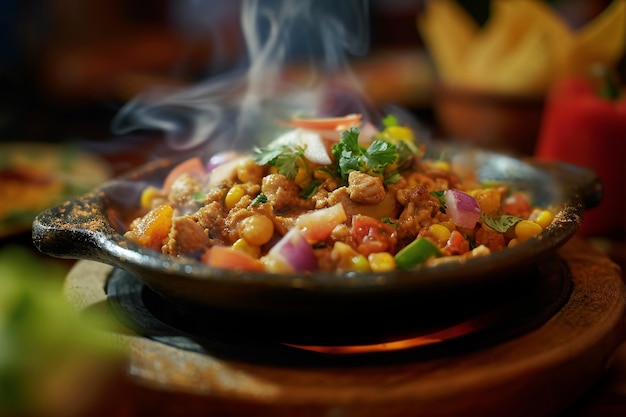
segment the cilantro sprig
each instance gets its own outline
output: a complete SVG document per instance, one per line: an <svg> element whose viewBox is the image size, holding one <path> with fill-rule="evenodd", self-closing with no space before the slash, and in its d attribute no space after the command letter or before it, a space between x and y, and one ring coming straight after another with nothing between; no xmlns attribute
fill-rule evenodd
<svg viewBox="0 0 626 417"><path fill-rule="evenodd" d="M481 215L481 219L490 227L495 230L502 233L506 232L509 228L513 226L518 222L522 220L521 218L511 215L503 214L497 217L492 217L484 215Z"/></svg>
<svg viewBox="0 0 626 417"><path fill-rule="evenodd" d="M361 131L355 127L351 127L350 129L341 133L341 139L339 143L334 144L331 151L335 161L336 175L343 180L347 180L350 171L360 171L375 176L384 176L386 167L396 162L398 157L395 146L387 141L379 140L374 140L367 149L359 144L357 139Z"/></svg>
<svg viewBox="0 0 626 417"><path fill-rule="evenodd" d="M293 146L281 145L283 146L271 146L255 149L254 154L256 163L261 166L266 165L275 166L278 173L292 180L296 177L300 166L297 162L300 159L304 163L300 164L305 167L309 167L304 158L304 148L300 146L291 147Z"/></svg>
<svg viewBox="0 0 626 417"><path fill-rule="evenodd" d="M277 172L292 180L296 177L300 168L305 168L310 175L315 170L323 170L342 182L346 182L351 171L359 171L374 176L382 177L385 184L396 183L400 178L400 172L409 168L413 164L414 160L423 154L423 150L412 141L395 138L391 135L377 135L368 147L361 146L359 142L360 128L352 127L340 134L340 141L332 146L331 151L333 161L331 165L314 168L310 166L304 154L306 149L302 146L286 145L271 145L254 150L255 161L259 166L267 165L275 167ZM320 185L320 181L313 181L302 193L303 198L308 198L316 192ZM382 120L387 129L398 125L398 120L391 115Z"/></svg>

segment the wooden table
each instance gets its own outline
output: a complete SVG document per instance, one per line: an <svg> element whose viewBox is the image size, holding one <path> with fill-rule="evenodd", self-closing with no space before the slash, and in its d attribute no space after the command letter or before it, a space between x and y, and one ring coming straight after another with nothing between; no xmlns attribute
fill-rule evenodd
<svg viewBox="0 0 626 417"><path fill-rule="evenodd" d="M131 333L121 335L131 346L126 378L114 396L120 416L347 416L399 416L422 415L430 416L485 415L529 416L556 415L560 417L626 416L626 346L623 342L626 332L626 295L619 266L582 239L574 238L559 251L572 271L573 291L566 305L541 327L512 340L459 356L438 358L431 361L351 368L279 367L244 362L184 351ZM103 284L111 270L109 266L81 260L67 277L66 286L67 299L80 310L107 300Z"/></svg>

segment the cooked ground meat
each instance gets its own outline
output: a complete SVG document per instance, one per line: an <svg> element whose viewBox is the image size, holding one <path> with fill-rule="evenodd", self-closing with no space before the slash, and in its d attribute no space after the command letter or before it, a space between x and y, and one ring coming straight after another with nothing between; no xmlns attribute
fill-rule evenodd
<svg viewBox="0 0 626 417"><path fill-rule="evenodd" d="M487 247L491 252L495 252L504 249L506 246L506 242L504 236L500 233L492 229L486 227L482 227L477 229L475 233L475 242L476 246L483 245Z"/></svg>
<svg viewBox="0 0 626 417"><path fill-rule="evenodd" d="M412 188L402 189L397 191L398 202L404 207L398 219L398 225L397 230L398 234L398 238L402 245L406 244L419 234L422 229L432 224L440 211L441 205L439 201L430 194L428 185L420 184Z"/></svg>
<svg viewBox="0 0 626 417"><path fill-rule="evenodd" d="M305 200L300 197L301 189L293 182L283 175L279 174L270 174L262 178L261 193L266 196L269 202L271 202L276 212L281 212L298 211L304 209L314 209L314 202L311 200Z"/></svg>
<svg viewBox="0 0 626 417"><path fill-rule="evenodd" d="M171 255L194 255L199 257L205 250L208 246L209 242L208 236L204 229L189 215L173 218L171 231L166 242L162 248L162 252Z"/></svg>
<svg viewBox="0 0 626 417"><path fill-rule="evenodd" d="M202 186L195 178L185 173L177 178L172 184L168 199L173 205L180 206L187 206L194 201L195 194L201 192Z"/></svg>
<svg viewBox="0 0 626 417"><path fill-rule="evenodd" d="M381 177L376 177L357 171L350 171L348 178L348 188L350 199L355 202L365 204L376 204L380 203L384 200L386 193Z"/></svg>
<svg viewBox="0 0 626 417"><path fill-rule="evenodd" d="M198 224L205 229L209 230L209 237L212 239L223 240L222 231L225 229L224 218L227 212L222 203L215 201L213 201L201 207L194 215L194 217Z"/></svg>

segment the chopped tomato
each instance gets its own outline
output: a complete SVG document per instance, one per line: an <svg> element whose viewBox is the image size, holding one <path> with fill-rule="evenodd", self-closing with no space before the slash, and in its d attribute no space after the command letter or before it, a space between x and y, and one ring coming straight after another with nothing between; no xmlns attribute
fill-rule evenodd
<svg viewBox="0 0 626 417"><path fill-rule="evenodd" d="M451 232L450 238L448 240L446 245L443 249L443 252L447 255L459 255L468 252L470 249L469 243L461 233L455 230Z"/></svg>
<svg viewBox="0 0 626 417"><path fill-rule="evenodd" d="M192 157L180 163L173 168L168 174L163 183L163 187L162 187L165 192L169 192L174 181L183 174L186 173L190 174L193 177L200 178L206 174L206 169L200 157Z"/></svg>
<svg viewBox="0 0 626 417"><path fill-rule="evenodd" d="M355 215L352 219L352 235L357 248L358 252L366 256L372 253L381 252L394 252L397 239L397 234L395 229L389 225L381 221L371 217L362 215Z"/></svg>
<svg viewBox="0 0 626 417"><path fill-rule="evenodd" d="M290 120L289 124L295 127L311 130L335 130L339 129L346 130L353 126L358 125L362 118L362 114L351 114L343 117L317 118L301 118L295 117Z"/></svg>
<svg viewBox="0 0 626 417"><path fill-rule="evenodd" d="M330 235L333 229L338 225L346 222L347 216L341 203L338 203L333 206L313 211L300 215L296 221L296 226L301 230L302 234L309 243L321 242L327 239Z"/></svg>
<svg viewBox="0 0 626 417"><path fill-rule="evenodd" d="M236 270L257 271L264 271L264 264L258 259L240 250L225 246L212 246L205 256L206 263L211 266L217 268Z"/></svg>
<svg viewBox="0 0 626 417"><path fill-rule="evenodd" d="M510 196L506 198L502 205L502 213L512 215L522 218L528 218L532 210L530 203L528 199L524 193L520 192L515 192Z"/></svg>

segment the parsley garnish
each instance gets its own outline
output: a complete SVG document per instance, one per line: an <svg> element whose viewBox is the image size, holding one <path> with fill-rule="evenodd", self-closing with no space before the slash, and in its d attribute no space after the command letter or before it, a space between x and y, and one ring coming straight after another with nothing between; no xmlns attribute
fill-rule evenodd
<svg viewBox="0 0 626 417"><path fill-rule="evenodd" d="M440 212L445 213L446 213L446 208L447 208L444 195L444 191L442 190L439 190L435 191L431 191L430 193L433 197L437 198L440 203Z"/></svg>
<svg viewBox="0 0 626 417"><path fill-rule="evenodd" d="M316 179L315 179L310 182L306 188L301 191L300 196L300 197L304 199L308 199L312 197L315 194L322 183L322 182Z"/></svg>
<svg viewBox="0 0 626 417"><path fill-rule="evenodd" d="M521 218L511 215L503 214L496 218L491 217L483 215L481 217L485 224L497 231L503 233L518 222L522 220Z"/></svg>
<svg viewBox="0 0 626 417"><path fill-rule="evenodd" d="M384 217L383 216L380 220L384 223L389 225L395 229L399 228L398 227L398 223L394 222L392 218L388 216Z"/></svg>
<svg viewBox="0 0 626 417"><path fill-rule="evenodd" d="M392 114L390 114L386 116L382 121L383 126L388 127L394 126L398 126L399 124L398 119Z"/></svg>
<svg viewBox="0 0 626 417"><path fill-rule="evenodd" d="M347 181L349 172L354 170L359 171L375 176L383 176L385 168L396 161L397 157L395 145L382 140L374 140L368 148L363 147L358 144L359 129L351 126L350 130L342 132L340 142L333 145L332 151L337 169L337 176Z"/></svg>
<svg viewBox="0 0 626 417"><path fill-rule="evenodd" d="M293 180L296 176L300 167L297 163L298 158L304 160L304 148L299 146L293 147L284 145L282 146L270 146L262 148L256 148L254 152L255 156L255 160L258 165L268 165L277 167L277 172L291 180ZM303 166L308 167L305 160L303 161Z"/></svg>
<svg viewBox="0 0 626 417"><path fill-rule="evenodd" d="M260 204L268 202L268 200L267 196L261 193L261 194L258 195L252 200L251 205L254 206L260 205Z"/></svg>
<svg viewBox="0 0 626 417"><path fill-rule="evenodd" d="M195 192L193 195L193 199L194 201L199 203L203 203L206 196L206 194L201 192Z"/></svg>

